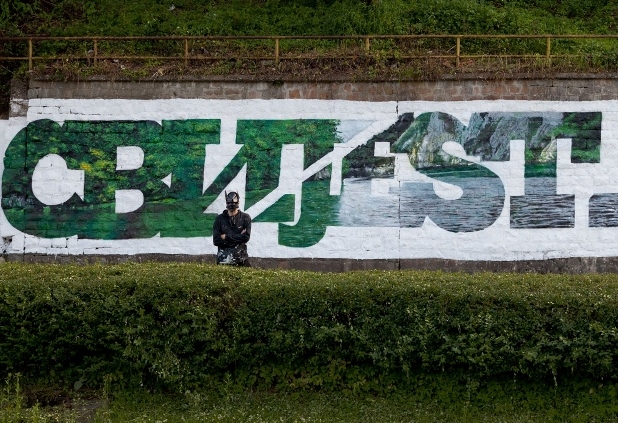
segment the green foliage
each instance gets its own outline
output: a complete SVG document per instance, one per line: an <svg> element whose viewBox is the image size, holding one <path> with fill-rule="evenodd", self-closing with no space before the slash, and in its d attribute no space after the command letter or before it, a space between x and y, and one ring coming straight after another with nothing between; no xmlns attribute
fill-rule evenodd
<svg viewBox="0 0 618 423"><path fill-rule="evenodd" d="M0 3L0 36L48 35L54 36L219 36L322 35L413 34L615 34L618 27L618 3L599 4L596 0L575 1L521 0L510 2L502 0L429 0L412 2L404 0L250 0L221 1L181 0L170 2L140 0L121 2L113 0L6 0ZM415 63L393 70L390 63L382 59L386 56L425 54L453 54L454 40L432 39L398 41L374 39L371 45L371 60L363 64L359 75L374 77L394 72L399 77L418 79L430 78L436 71L423 70ZM563 66L553 65L556 71L614 70L618 62L617 41L613 39L601 40L570 39L552 43L552 54L579 54L578 60L562 59ZM545 52L544 39L465 39L460 47L463 55L512 54L537 54L542 58ZM99 41L98 56L183 56L183 41ZM220 42L210 40L190 42L190 55L205 52L212 56L225 58L242 52L259 56L273 55L273 40L248 40ZM363 53L358 41L282 40L281 55L288 54L338 52L342 55ZM160 70L145 65L135 69L111 67L95 70L89 61L82 59L82 69L67 68L67 61L52 64L57 78L76 78L99 72L115 72L130 78L145 78ZM92 42L62 41L35 41L34 53L37 58L60 54L84 57L94 48ZM222 60L200 70L209 74L251 73L239 63ZM0 55L25 57L29 51L26 42L5 42L0 45ZM6 62L0 70L0 97L5 99L8 86L4 73L17 74L19 62ZM524 66L518 71L525 72L546 66L544 62ZM482 63L477 63L475 72L484 72ZM9 111L6 99L0 110ZM322 72L329 66L319 63ZM345 61L336 66L349 66ZM511 66L519 67L517 59ZM296 75L298 70L286 70ZM449 73L446 68L439 73Z"/></svg>
<svg viewBox="0 0 618 423"><path fill-rule="evenodd" d="M10 36L45 32L49 28L75 25L96 15L96 2L92 0L11 0L0 2L0 35Z"/></svg>
<svg viewBox="0 0 618 423"><path fill-rule="evenodd" d="M315 120L307 119L305 120L242 120L238 122L238 131L237 143L244 145L235 160L238 164L229 166L223 173L220 179L227 181L231 180L242 166L248 164L247 175L247 190L251 191L260 190L270 190L263 193L261 197L252 198L252 201L257 202L270 191L276 188L279 182L282 146L290 144L303 144L304 158L303 169L307 168L332 150L335 143L340 143L336 133L338 120ZM221 191L228 183L216 188Z"/></svg>
<svg viewBox="0 0 618 423"><path fill-rule="evenodd" d="M567 276L563 275L464 274L433 272L355 272L340 274L239 269L190 264L60 265L32 265L4 264L0 278L0 377L19 372L29 379L72 386L78 381L87 386L101 386L105 379L118 386L141 386L179 391L223 384L225 380L245 388L309 389L383 393L421 383L421 378L445 375L458 381L503 379L556 384L580 380L611 382L617 379L618 323L617 277L610 275Z"/></svg>
<svg viewBox="0 0 618 423"><path fill-rule="evenodd" d="M615 31L618 18L618 7L610 1L601 5L595 0L566 0L557 3L549 0L488 1L468 0L439 0L410 2L403 0L331 0L325 1L307 0L287 1L281 0L251 1L238 0L226 1L177 0L173 2L68 0L35 1L13 0L0 3L0 34L9 35L32 34L66 35L298 35L445 33L564 33L572 32L607 33Z"/></svg>
<svg viewBox="0 0 618 423"><path fill-rule="evenodd" d="M5 410L5 412L0 415L0 422L6 423L18 420L21 416L24 407L20 381L20 375L9 374L7 375L5 384L0 392L0 410Z"/></svg>
<svg viewBox="0 0 618 423"><path fill-rule="evenodd" d="M338 392L319 392L285 393L257 391L239 392L229 385L220 394L210 391L192 391L177 395L150 393L144 391L114 392L109 409L101 412L95 422L141 422L196 423L216 421L233 422L352 422L392 423L397 422L436 423L478 423L482 422L521 423L525 422L564 423L616 422L617 407L615 385L602 385L581 381L568 386L550 387L543 384L522 383L513 379L499 383L478 383L474 381L457 381L445 375L439 377L418 379L417 388L391 395L354 395Z"/></svg>

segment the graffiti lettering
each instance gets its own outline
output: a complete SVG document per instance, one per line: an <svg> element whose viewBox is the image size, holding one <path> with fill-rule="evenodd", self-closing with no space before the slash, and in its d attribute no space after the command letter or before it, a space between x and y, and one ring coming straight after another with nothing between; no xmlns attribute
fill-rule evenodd
<svg viewBox="0 0 618 423"><path fill-rule="evenodd" d="M489 162L508 162L511 140L525 141L525 193L510 198L510 227L515 228L573 227L574 221L574 196L556 194L556 139L571 138L573 163L599 163L600 155L601 113L473 113L467 126L449 114L434 112L417 115L403 114L394 122L319 120L237 120L234 146L221 145L221 122L215 119L171 121L66 121L63 125L47 120L33 121L16 135L7 148L4 161L2 208L8 221L21 232L43 238L72 237L91 239L120 239L160 237L210 237L213 217L220 212L217 199L230 184L241 184L246 208L257 222L279 223L279 245L308 248L322 239L328 226L421 227L427 217L441 228L451 232L480 231L494 224L505 206L505 188L499 176L490 169ZM603 226L603 200L607 195L591 201L591 226ZM406 171L415 177L402 177Z"/></svg>

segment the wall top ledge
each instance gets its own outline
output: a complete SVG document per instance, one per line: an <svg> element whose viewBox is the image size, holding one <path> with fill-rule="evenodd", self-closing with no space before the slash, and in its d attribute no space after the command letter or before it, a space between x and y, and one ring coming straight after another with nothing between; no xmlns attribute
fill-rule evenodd
<svg viewBox="0 0 618 423"><path fill-rule="evenodd" d="M125 99L148 100L171 99L199 99L236 100L257 99L266 100L287 99L369 101L375 102L392 101L438 101L515 100L553 101L597 101L618 100L618 73L608 74L559 74L550 79L546 74L541 78L534 78L532 74L523 75L518 79L512 75L501 79L479 74L474 78L455 75L435 81L352 81L348 80L288 81L241 78L233 79L227 77L213 78L180 77L176 78L165 77L141 80L92 78L75 81L62 81L31 78L25 91L22 85L20 95L13 91L12 101L19 99Z"/></svg>
<svg viewBox="0 0 618 423"><path fill-rule="evenodd" d="M251 257L252 267L263 269L296 270L336 273L340 272L377 270L388 271L413 270L458 272L471 273L485 272L504 273L577 274L610 273L618 273L618 257L592 258L573 258L513 261L477 261L434 259L369 260L365 259L311 259L295 258L279 259ZM130 262L189 262L209 264L215 264L215 257L211 255L160 254L112 255L66 255L32 254L8 254L0 257L0 266L6 262L36 263L73 264L114 264Z"/></svg>

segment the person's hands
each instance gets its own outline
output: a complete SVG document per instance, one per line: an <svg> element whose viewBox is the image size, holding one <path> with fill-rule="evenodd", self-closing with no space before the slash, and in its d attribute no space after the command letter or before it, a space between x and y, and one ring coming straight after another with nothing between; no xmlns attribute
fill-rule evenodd
<svg viewBox="0 0 618 423"><path fill-rule="evenodd" d="M244 229L241 231L241 235L242 234L246 233L246 229Z"/></svg>
<svg viewBox="0 0 618 423"><path fill-rule="evenodd" d="M221 239L224 240L225 240L226 236L225 234L221 234Z"/></svg>

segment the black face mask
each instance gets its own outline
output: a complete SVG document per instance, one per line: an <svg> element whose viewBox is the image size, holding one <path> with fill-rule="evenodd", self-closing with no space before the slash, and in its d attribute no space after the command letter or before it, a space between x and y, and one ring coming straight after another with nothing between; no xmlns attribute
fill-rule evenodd
<svg viewBox="0 0 618 423"><path fill-rule="evenodd" d="M239 197L237 193L235 192L229 192L231 193L226 193L226 209L232 211L238 209L239 205Z"/></svg>

